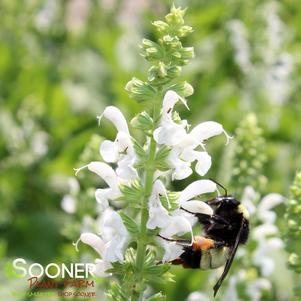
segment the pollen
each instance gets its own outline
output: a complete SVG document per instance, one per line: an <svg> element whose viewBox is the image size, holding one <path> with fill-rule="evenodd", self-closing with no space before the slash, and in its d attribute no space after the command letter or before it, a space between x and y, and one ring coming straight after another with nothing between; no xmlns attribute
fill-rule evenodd
<svg viewBox="0 0 301 301"><path fill-rule="evenodd" d="M214 247L214 241L211 239L206 238L201 236L195 236L194 239L193 244L192 246L193 250L207 250Z"/></svg>

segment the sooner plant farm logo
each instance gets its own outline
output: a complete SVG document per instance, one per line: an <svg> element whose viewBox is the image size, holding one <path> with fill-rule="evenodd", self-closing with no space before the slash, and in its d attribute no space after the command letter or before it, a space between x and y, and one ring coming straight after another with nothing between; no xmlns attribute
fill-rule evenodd
<svg viewBox="0 0 301 301"><path fill-rule="evenodd" d="M96 297L95 286L96 278L94 278L95 265L91 263L71 263L67 265L63 263L59 264L55 263L50 263L44 266L39 263L28 263L24 258L18 258L11 261L7 261L4 265L4 274L9 278L22 278L26 279L28 287L28 292L24 293L14 292L13 295L40 295L38 296L49 295L49 290L54 289L58 289L57 292L52 293L64 297L72 296L71 297Z"/></svg>

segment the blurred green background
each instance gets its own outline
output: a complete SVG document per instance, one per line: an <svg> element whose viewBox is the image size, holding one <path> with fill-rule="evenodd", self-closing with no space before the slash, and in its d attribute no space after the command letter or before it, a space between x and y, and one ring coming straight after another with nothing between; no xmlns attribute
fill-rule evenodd
<svg viewBox="0 0 301 301"><path fill-rule="evenodd" d="M171 1L116 0L0 0L0 174L0 248L1 258L23 257L29 261L42 263L79 261L79 256L72 245L82 230L91 227L91 218L98 217L92 188L98 185L94 177L86 174L76 183L73 169L93 160L99 160L98 145L102 138L114 138L114 132L111 126L105 122L98 128L96 117L106 105L113 104L119 107L130 120L144 106L130 100L123 86L134 76L146 78L147 64L139 54L139 43L143 37L153 38L155 34L150 21L162 18L169 9ZM267 158L263 173L267 180L262 193L277 192L287 196L294 174L301 164L300 98L301 86L300 76L301 46L301 6L299 0L268 1L210 0L182 0L174 3L188 8L186 20L194 28L194 32L184 43L195 48L196 58L184 70L183 77L193 85L195 92L189 99L190 111L181 112L193 125L206 120L215 120L222 123L227 132L233 134L247 114L252 112L256 115L266 141L264 152ZM175 268L177 282L166 288L170 300L184 300L191 291L201 289L206 273ZM226 153L223 139L218 139L208 146L213 157L213 166L208 175L227 183ZM15 286L12 280L2 280L0 294ZM62 209L62 198L71 198L75 207ZM174 189L179 190L189 182L176 182ZM278 224L284 228L284 222L280 217ZM283 214L284 208L279 207L279 215Z"/></svg>

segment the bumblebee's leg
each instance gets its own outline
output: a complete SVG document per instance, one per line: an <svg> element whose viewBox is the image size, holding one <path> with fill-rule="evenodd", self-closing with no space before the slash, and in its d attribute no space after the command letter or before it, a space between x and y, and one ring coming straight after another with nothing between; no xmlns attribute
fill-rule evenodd
<svg viewBox="0 0 301 301"><path fill-rule="evenodd" d="M214 241L214 240L201 236L194 236L192 243L190 240L178 240L166 238L158 234L159 237L167 241L174 242L179 245L186 247L190 247L195 251L199 251L206 250L214 248L219 248L225 245L223 242Z"/></svg>
<svg viewBox="0 0 301 301"><path fill-rule="evenodd" d="M192 245L192 244L191 240L179 239L171 239L164 237L159 234L158 235L159 237L165 240L170 242L174 242L179 245L186 247L188 247Z"/></svg>

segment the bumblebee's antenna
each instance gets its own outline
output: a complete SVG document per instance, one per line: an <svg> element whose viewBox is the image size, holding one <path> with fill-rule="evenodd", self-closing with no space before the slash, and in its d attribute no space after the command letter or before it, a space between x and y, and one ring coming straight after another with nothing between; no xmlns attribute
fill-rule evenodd
<svg viewBox="0 0 301 301"><path fill-rule="evenodd" d="M225 193L225 196L229 195L227 193L227 189L221 184L215 180L211 178L208 178L215 183L223 189Z"/></svg>

